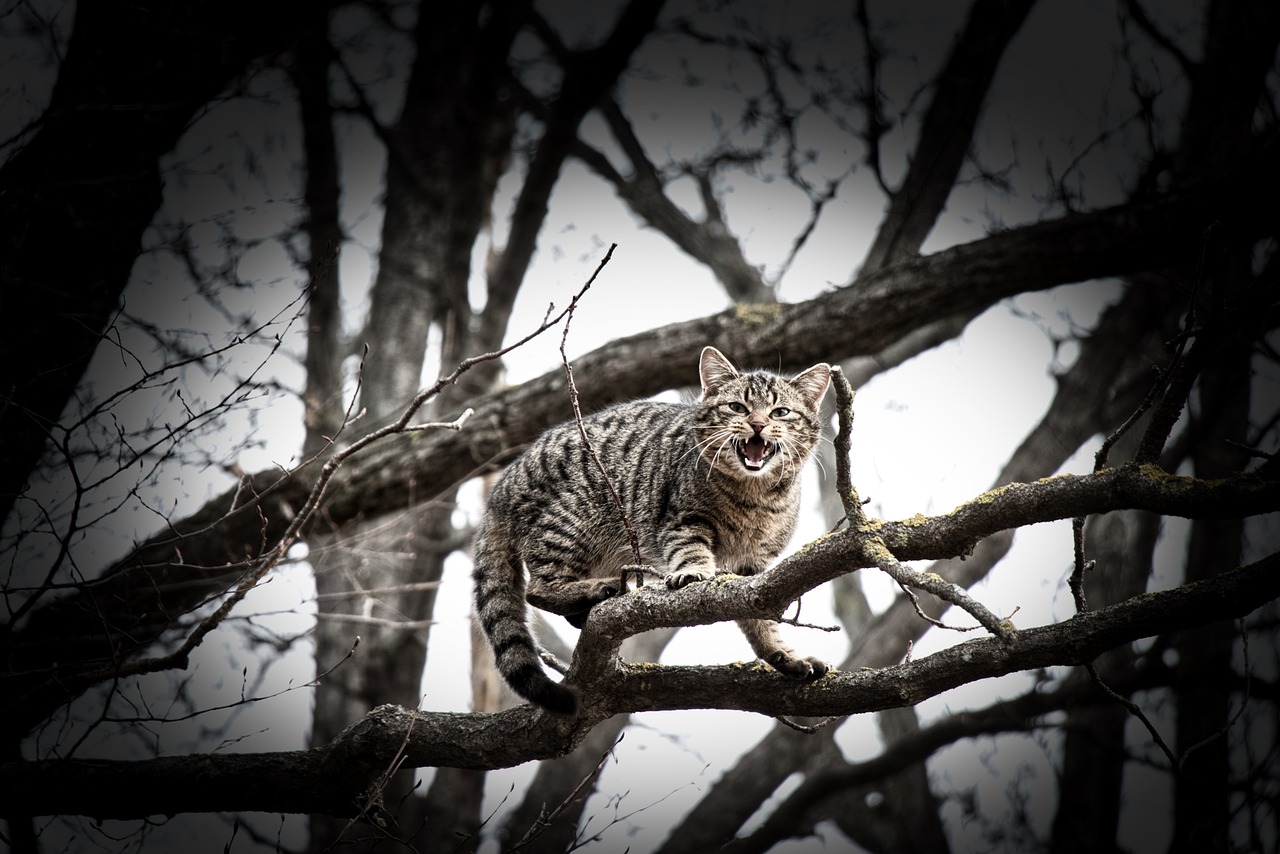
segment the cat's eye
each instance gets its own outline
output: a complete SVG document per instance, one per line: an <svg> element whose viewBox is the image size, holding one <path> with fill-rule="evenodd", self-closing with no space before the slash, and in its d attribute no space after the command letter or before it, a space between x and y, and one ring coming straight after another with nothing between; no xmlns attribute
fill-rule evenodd
<svg viewBox="0 0 1280 854"><path fill-rule="evenodd" d="M781 418L790 414L791 410L786 407L777 407L772 411L771 416L775 418Z"/></svg>
<svg viewBox="0 0 1280 854"><path fill-rule="evenodd" d="M728 408L733 412L739 414L744 414L748 412L747 406L740 402L735 401L727 404Z"/></svg>

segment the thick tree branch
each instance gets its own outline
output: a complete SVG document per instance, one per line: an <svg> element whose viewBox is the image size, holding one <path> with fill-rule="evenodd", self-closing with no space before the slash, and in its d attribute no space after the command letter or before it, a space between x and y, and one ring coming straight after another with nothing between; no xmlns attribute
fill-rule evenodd
<svg viewBox="0 0 1280 854"><path fill-rule="evenodd" d="M1024 21L1035 0L977 0L970 9L965 28L936 79L933 97L923 119L910 167L900 187L892 192L890 205L863 264L868 272L917 253L941 212L972 143L973 134L997 68L1007 48Z"/></svg>
<svg viewBox="0 0 1280 854"><path fill-rule="evenodd" d="M325 748L270 754L218 754L133 761L56 760L0 763L0 798L10 815L82 814L106 819L205 811L332 812L342 816L356 813L369 784L403 748L407 766L504 767L567 753L601 720L619 712L708 706L769 714L815 716L856 714L912 704L963 684L1016 671L1079 664L1121 644L1181 628L1242 616L1280 595L1280 555L1224 573L1212 579L1142 596L1052 625L1022 631L1012 646L992 637L968 641L919 660L874 671L832 672L816 683L798 684L762 666L683 667L615 666L610 698L589 697L585 715L572 719L549 715L526 705L495 714L419 712L388 706L377 708ZM667 598L702 599L696 589ZM808 563L803 553L788 563Z"/></svg>
<svg viewBox="0 0 1280 854"><path fill-rule="evenodd" d="M730 841L720 850L726 854L746 854L766 851L779 841L793 835L814 805L849 789L882 785L885 778L912 764L924 762L942 748L965 739L1008 732L1023 732L1047 726L1043 717L1054 711L1094 707L1111 702L1086 679L1067 679L1047 691L1041 685L1020 696L994 703L982 709L951 714L886 747L882 753L865 761L835 765L810 774L754 832ZM1122 687L1127 692L1167 684L1171 676L1165 668L1154 666L1128 679Z"/></svg>

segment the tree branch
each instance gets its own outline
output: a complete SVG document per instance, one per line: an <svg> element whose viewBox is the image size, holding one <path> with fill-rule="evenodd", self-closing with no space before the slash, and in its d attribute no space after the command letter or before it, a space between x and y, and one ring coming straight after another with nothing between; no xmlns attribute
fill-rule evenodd
<svg viewBox="0 0 1280 854"><path fill-rule="evenodd" d="M1257 563L1225 572L1212 579L1142 596L1053 625L1023 630L1013 646L992 637L969 641L916 661L874 671L830 672L818 683L798 684L762 666L666 667L612 665L612 697L589 696L585 715L572 719L542 713L527 704L494 714L421 712L385 705L374 710L325 748L266 754L217 754L137 760L52 760L0 763L0 797L9 815L81 814L105 819L207 811L326 812L348 816L360 810L360 795L402 749L406 767L443 766L492 769L565 754L579 743L596 723L618 712L711 706L777 715L823 716L856 714L913 704L960 685L1017 671L1083 663L1116 646L1177 629L1242 616L1280 595L1280 556L1273 555ZM594 611L585 635L604 631ZM699 598L671 593L667 601ZM705 590L723 585L702 584L689 591ZM791 560L799 565L811 560L802 554Z"/></svg>
<svg viewBox="0 0 1280 854"><path fill-rule="evenodd" d="M766 851L779 841L795 834L795 828L801 825L807 812L815 805L848 789L882 784L886 778L913 764L923 762L944 747L966 739L1009 732L1024 732L1047 726L1042 719L1051 712L1112 702L1101 696L1086 679L1066 679L1048 691L1040 685L1025 694L995 703L982 709L951 714L886 747L879 755L861 762L835 764L807 775L802 784L785 799L760 827L748 834L732 840L720 850L726 854L747 854ZM1169 673L1154 666L1123 686L1128 692L1168 682Z"/></svg>
<svg viewBox="0 0 1280 854"><path fill-rule="evenodd" d="M775 297L771 288L764 282L760 269L748 262L736 237L725 228L710 183L715 163L704 165L696 176L707 213L700 221L687 214L666 195L663 179L643 148L629 120L615 100L606 98L599 106L602 116L630 162L631 174L625 178L603 153L579 139L575 141L573 153L598 175L613 184L620 198L651 227L660 232L686 253L708 267L735 302L773 302Z"/></svg>
<svg viewBox="0 0 1280 854"><path fill-rule="evenodd" d="M665 0L632 0L621 12L609 37L596 48L576 53L567 51L549 28L541 28L542 36L562 60L564 75L559 94L549 106L543 124L545 129L529 165L510 218L510 232L507 242L488 275L488 298L480 322L479 341L500 341L509 319L515 299L535 250L538 234L545 219L551 193L574 146L582 119L609 90L626 67L632 55L651 30Z"/></svg>
<svg viewBox="0 0 1280 854"><path fill-rule="evenodd" d="M942 211L972 143L973 134L997 68L1007 48L1024 21L1035 0L977 0L970 9L965 28L935 80L933 99L924 115L910 167L900 187L892 192L890 205L863 264L868 272L916 254ZM875 92L867 93L868 151L878 153L879 115ZM857 6L862 30L870 40L865 4ZM879 178L880 172L877 156L869 161Z"/></svg>

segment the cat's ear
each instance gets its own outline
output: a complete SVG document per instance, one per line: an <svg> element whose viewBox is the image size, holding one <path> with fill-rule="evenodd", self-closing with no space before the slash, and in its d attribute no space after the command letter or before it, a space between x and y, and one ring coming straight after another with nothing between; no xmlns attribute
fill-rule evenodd
<svg viewBox="0 0 1280 854"><path fill-rule="evenodd" d="M713 392L725 383L737 378L739 374L737 370L729 360L718 350L710 345L703 349L700 359L699 369L702 388L704 396Z"/></svg>
<svg viewBox="0 0 1280 854"><path fill-rule="evenodd" d="M811 409L816 411L830 384L831 368L827 363L820 363L791 378L789 382L801 393Z"/></svg>

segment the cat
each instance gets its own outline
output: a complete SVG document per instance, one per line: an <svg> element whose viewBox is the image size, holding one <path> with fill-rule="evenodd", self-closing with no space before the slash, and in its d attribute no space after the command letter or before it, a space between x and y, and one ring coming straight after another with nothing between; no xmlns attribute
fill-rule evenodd
<svg viewBox="0 0 1280 854"><path fill-rule="evenodd" d="M788 379L766 371L739 371L720 351L708 345L698 360L702 394L694 403L636 402L615 405L583 419L583 426L632 524L645 565L665 569L665 583L672 590L725 573L748 575L763 571L791 539L798 513L801 469L820 438L819 404L829 385L831 368L822 362ZM610 491L573 420L546 431L514 461L494 486L473 540L475 613L493 651L497 669L516 694L552 712L569 715L578 711L577 693L546 675L527 623L526 603L565 617L580 629L593 605L626 592L620 567L635 562L627 532ZM800 657L780 639L774 620L738 620L756 655L784 674L806 680L821 677L828 669L821 659Z"/></svg>

